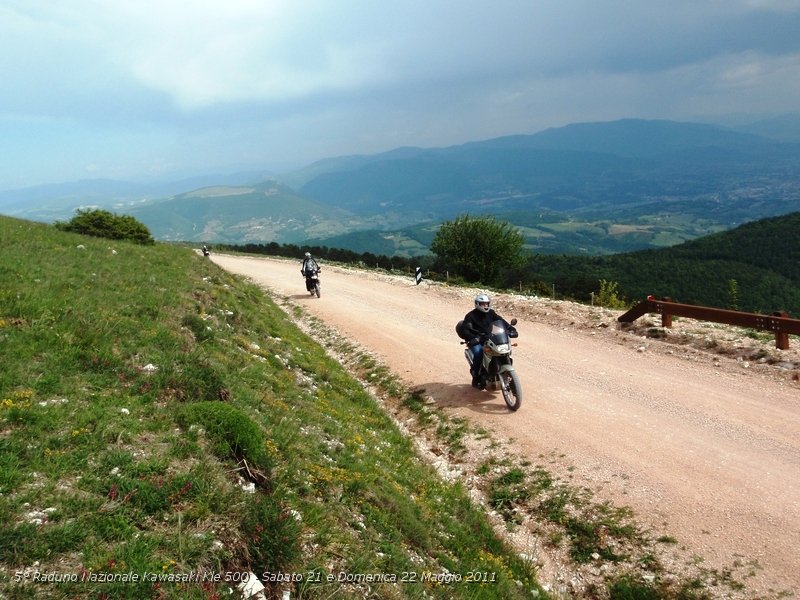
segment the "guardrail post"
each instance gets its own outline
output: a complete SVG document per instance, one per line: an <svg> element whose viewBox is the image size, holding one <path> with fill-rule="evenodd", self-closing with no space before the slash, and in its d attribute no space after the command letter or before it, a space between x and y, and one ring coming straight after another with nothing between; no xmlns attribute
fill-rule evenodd
<svg viewBox="0 0 800 600"><path fill-rule="evenodd" d="M789 336L788 332L778 330L775 332L776 348L781 350L785 350L789 348ZM780 317L788 317L788 313L784 311L777 311L772 313L773 316Z"/></svg>
<svg viewBox="0 0 800 600"><path fill-rule="evenodd" d="M662 327L667 328L671 328L673 325L673 318L672 320L673 315L665 309L664 309L661 316L662 318ZM668 296L661 299L665 302L673 302L673 299Z"/></svg>

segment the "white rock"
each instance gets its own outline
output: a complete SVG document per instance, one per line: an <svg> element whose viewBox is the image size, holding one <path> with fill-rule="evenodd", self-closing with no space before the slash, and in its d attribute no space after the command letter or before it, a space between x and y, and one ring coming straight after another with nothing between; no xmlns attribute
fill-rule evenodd
<svg viewBox="0 0 800 600"><path fill-rule="evenodd" d="M249 599L261 594L259 597L263 597L264 586L253 572L250 572L246 581L241 582L238 586L243 598Z"/></svg>

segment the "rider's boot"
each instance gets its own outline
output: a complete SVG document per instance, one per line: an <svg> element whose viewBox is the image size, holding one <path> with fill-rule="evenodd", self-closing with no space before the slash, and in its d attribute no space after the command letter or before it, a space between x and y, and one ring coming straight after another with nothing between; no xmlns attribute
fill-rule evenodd
<svg viewBox="0 0 800 600"><path fill-rule="evenodd" d="M485 379L483 378L478 369L471 369L470 372L472 376L472 386L476 388L481 390L485 389L486 385Z"/></svg>

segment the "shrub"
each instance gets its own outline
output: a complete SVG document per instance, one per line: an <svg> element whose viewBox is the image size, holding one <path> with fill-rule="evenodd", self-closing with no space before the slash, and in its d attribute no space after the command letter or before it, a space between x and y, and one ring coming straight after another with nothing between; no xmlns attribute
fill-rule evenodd
<svg viewBox="0 0 800 600"><path fill-rule="evenodd" d="M618 286L618 282L611 282L603 279L599 281L600 290L595 297L595 303L599 306L611 309L622 309L627 307L627 303L619 297Z"/></svg>
<svg viewBox="0 0 800 600"><path fill-rule="evenodd" d="M129 215L117 215L103 209L94 209L92 210L78 210L76 216L66 223L60 222L55 223L56 229L92 236L120 240L126 240L141 244L154 244L154 239L146 226Z"/></svg>
<svg viewBox="0 0 800 600"><path fill-rule="evenodd" d="M247 541L252 571L257 573L272 572L283 572L291 570L292 563L300 557L301 523L293 514L284 508L273 497L262 495L254 502L244 520L242 530L249 532Z"/></svg>
<svg viewBox="0 0 800 600"><path fill-rule="evenodd" d="M653 587L647 585L637 581L631 576L624 576L615 581L612 585L609 591L611 600L657 600L662 597Z"/></svg>
<svg viewBox="0 0 800 600"><path fill-rule="evenodd" d="M232 459L237 462L246 461L249 473L260 484L264 486L273 463L266 449L266 440L259 426L244 412L224 402L207 401L187 405L178 416L178 421L184 426L195 424L203 427L216 455L223 459Z"/></svg>
<svg viewBox="0 0 800 600"><path fill-rule="evenodd" d="M505 269L511 269L523 266L526 260L523 254L524 239L521 232L508 223L496 220L492 217L474 217L463 215L452 221L442 223L431 244L431 251L438 256L440 264L473 282L496 283L501 272Z"/></svg>

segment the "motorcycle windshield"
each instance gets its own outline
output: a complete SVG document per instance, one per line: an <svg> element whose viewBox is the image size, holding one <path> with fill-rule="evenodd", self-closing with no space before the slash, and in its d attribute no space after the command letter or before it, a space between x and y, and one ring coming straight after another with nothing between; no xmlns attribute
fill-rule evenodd
<svg viewBox="0 0 800 600"><path fill-rule="evenodd" d="M491 339L496 345L507 344L509 343L509 338L504 324L501 320L493 321L491 335Z"/></svg>

